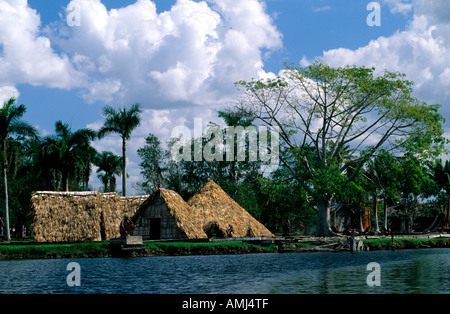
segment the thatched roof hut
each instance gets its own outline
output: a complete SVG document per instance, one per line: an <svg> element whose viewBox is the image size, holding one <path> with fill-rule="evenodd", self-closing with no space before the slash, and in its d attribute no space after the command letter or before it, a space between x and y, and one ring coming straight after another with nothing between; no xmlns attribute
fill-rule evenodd
<svg viewBox="0 0 450 314"><path fill-rule="evenodd" d="M211 180L203 186L200 191L187 201L190 206L197 222L202 226L204 231L208 234L213 228L215 233L219 232L222 235L226 236L230 225L233 229L232 237L239 237L253 236L260 237L274 237L274 235L263 225L252 216L243 208L238 204L218 185Z"/></svg>
<svg viewBox="0 0 450 314"><path fill-rule="evenodd" d="M142 236L144 240L175 239L191 239L208 238L192 214L192 210L179 194L170 190L160 188L153 193L140 207L132 219L136 226L133 235Z"/></svg>
<svg viewBox="0 0 450 314"><path fill-rule="evenodd" d="M108 193L102 194L98 192L56 192L40 191L33 194L31 200L33 216L33 228L34 238L36 242L63 242L96 241L115 238L120 236L119 227L121 221L124 215L132 216L138 209L142 202L149 196L143 196L121 197L116 193Z"/></svg>
<svg viewBox="0 0 450 314"><path fill-rule="evenodd" d="M233 228L232 237L260 236L275 237L272 233L240 206L215 183L210 181L186 203L176 192L165 189L158 189L150 196L121 197L116 193L82 192L36 192L32 195L33 225L34 238L36 242L63 242L98 241L116 238L120 236L119 227L124 215L131 217L136 226L133 235L141 235L145 239L198 239L210 237L214 234L220 237L226 237L230 224Z"/></svg>

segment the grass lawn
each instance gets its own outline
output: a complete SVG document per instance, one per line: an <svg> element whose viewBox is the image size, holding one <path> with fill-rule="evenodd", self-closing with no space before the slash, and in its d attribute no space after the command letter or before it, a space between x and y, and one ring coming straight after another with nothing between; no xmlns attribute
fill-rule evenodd
<svg viewBox="0 0 450 314"><path fill-rule="evenodd" d="M36 244L27 239L22 241L9 244L4 242L0 244L0 260L63 258L108 257L112 256L109 247L109 241L99 242L56 244ZM225 241L223 242L144 242L146 250L142 256L159 256L192 255L229 254L264 253L273 253L279 251L276 244L264 245L254 244L241 241ZM392 244L391 238L365 239L362 241L372 250L403 249L433 248L442 247L450 247L450 238L396 238ZM310 242L297 243L300 245L313 246L324 244L316 241Z"/></svg>

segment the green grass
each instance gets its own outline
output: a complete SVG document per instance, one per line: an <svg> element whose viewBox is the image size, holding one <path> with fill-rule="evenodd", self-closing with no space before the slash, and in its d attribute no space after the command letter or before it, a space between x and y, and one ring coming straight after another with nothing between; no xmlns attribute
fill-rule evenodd
<svg viewBox="0 0 450 314"><path fill-rule="evenodd" d="M64 258L104 257L110 257L110 252L108 247L109 241L103 242L76 243L64 244L4 244L0 245L0 260ZM236 254L253 253L276 252L278 248L274 245L264 246L238 241L231 241L227 242L145 242L146 251L145 256L169 255L196 255L219 254Z"/></svg>
<svg viewBox="0 0 450 314"><path fill-rule="evenodd" d="M41 244L37 245L33 244L7 245L0 245L0 259L27 259L34 258L32 259L51 258L70 258L83 257L106 256L109 254L107 243L97 243L92 242L88 243L58 244Z"/></svg>
<svg viewBox="0 0 450 314"><path fill-rule="evenodd" d="M277 252L277 246L272 244L272 245L267 246L252 244L240 241L226 241L224 242L149 242L145 243L147 250L157 255L188 255L201 254L199 255L208 254L231 254L269 252Z"/></svg>
<svg viewBox="0 0 450 314"><path fill-rule="evenodd" d="M78 243L64 244L35 244L30 242L29 245L26 241L20 244L13 244L2 243L0 246L0 260L25 259L71 258L98 257L110 257L110 252L108 247L109 241L101 242ZM265 245L261 245L239 241L225 241L223 242L144 242L146 249L144 256L207 255L218 254L270 253L277 252L278 248L276 244ZM383 238L379 239L367 239L363 240L364 244L369 246L370 250L403 249L450 247L450 238L416 239L418 238L395 238L393 245L390 238ZM313 246L321 244L320 242L304 242L297 244L308 246Z"/></svg>

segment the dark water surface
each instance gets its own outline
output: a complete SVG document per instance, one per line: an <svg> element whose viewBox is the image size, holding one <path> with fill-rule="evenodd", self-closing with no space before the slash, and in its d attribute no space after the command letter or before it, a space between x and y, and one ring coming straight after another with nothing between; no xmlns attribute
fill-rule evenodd
<svg viewBox="0 0 450 314"><path fill-rule="evenodd" d="M435 249L361 252L355 253L344 252L338 253L297 253L195 256L153 257L127 259L113 258L0 261L0 293L134 293L171 294L238 293L242 294L321 293L450 293L450 248ZM380 264L380 286L368 286L366 279L372 272L365 267L372 262ZM66 266L73 261L80 265L80 286L69 287L67 277L73 274Z"/></svg>

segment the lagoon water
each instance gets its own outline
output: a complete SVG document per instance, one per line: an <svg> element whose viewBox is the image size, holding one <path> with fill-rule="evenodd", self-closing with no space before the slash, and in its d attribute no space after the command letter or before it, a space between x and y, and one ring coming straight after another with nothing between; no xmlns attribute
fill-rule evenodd
<svg viewBox="0 0 450 314"><path fill-rule="evenodd" d="M235 293L250 294L343 293L441 293L450 294L450 248L432 249L364 252L257 254L128 258L63 259L45 260L0 261L0 293L61 293L90 294L131 293L172 294ZM380 286L368 286L367 278L373 271L365 269L371 261L380 264ZM80 265L80 286L68 287L67 278L73 274L66 266L73 261Z"/></svg>

